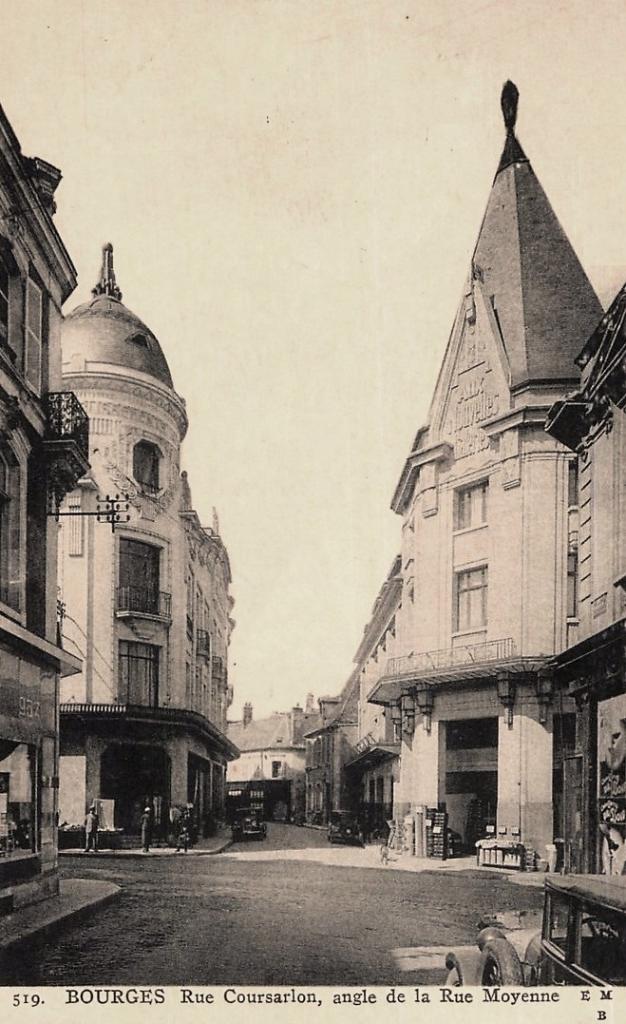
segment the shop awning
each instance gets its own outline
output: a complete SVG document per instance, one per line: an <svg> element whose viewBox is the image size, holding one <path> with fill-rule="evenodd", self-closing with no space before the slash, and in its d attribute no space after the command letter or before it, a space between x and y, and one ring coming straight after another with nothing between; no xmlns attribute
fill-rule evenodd
<svg viewBox="0 0 626 1024"><path fill-rule="evenodd" d="M359 771L364 771L376 765L400 756L400 743L391 743L385 744L381 743L372 745L345 764L344 768Z"/></svg>

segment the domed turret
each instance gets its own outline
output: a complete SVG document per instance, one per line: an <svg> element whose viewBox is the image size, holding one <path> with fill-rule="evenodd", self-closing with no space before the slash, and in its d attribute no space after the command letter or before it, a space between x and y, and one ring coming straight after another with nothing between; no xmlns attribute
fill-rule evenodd
<svg viewBox="0 0 626 1024"><path fill-rule="evenodd" d="M79 306L66 316L63 327L63 364L71 366L77 360L83 359L88 369L91 364L107 364L143 372L173 390L173 383L167 362L157 339L147 326L122 303L122 294L116 282L113 264L113 246L109 243L103 247L102 269L99 280L92 292L92 300Z"/></svg>

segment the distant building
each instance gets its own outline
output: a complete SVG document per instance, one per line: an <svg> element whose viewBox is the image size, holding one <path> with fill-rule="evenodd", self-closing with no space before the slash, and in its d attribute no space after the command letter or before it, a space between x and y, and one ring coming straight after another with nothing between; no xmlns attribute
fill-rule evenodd
<svg viewBox="0 0 626 1024"><path fill-rule="evenodd" d="M80 671L78 658L60 649L57 595L57 524L50 514L88 468L88 418L74 393L62 390L60 338L61 306L76 287L75 269L53 222L55 191L62 173L40 158L26 158L5 114L0 107L0 915L57 892L58 699L59 677Z"/></svg>
<svg viewBox="0 0 626 1024"><path fill-rule="evenodd" d="M345 764L345 771L352 784L359 792L359 814L366 835L377 833L385 834L386 824L393 816L394 792L399 777L400 761L400 718L392 715L392 710L369 703L368 697L380 674L381 666L394 656L397 632L396 620L401 608L403 585L400 555L394 561L377 597L354 659L359 671L358 729L354 757Z"/></svg>
<svg viewBox="0 0 626 1024"><path fill-rule="evenodd" d="M315 709L313 698L309 695L305 709L295 705L289 712L275 713L262 719L254 720L252 704L244 704L242 720L228 723L228 737L240 752L240 757L229 765L227 784L228 807L230 812L239 806L258 806L268 820L299 820L305 816L305 747L304 734L319 723L319 715Z"/></svg>
<svg viewBox="0 0 626 1024"><path fill-rule="evenodd" d="M351 675L340 694L335 697L322 697L318 700L321 721L319 727L306 733L306 817L308 822L314 824L326 824L333 810L357 810L359 797L358 788L345 771L345 765L354 757L358 731L359 674L357 668Z"/></svg>
<svg viewBox="0 0 626 1024"><path fill-rule="evenodd" d="M166 839L176 808L191 804L197 830L206 832L223 813L226 765L238 752L226 735L226 713L233 694L228 682L228 648L232 629L229 560L214 513L212 526L203 526L193 505L186 473L180 471L180 448L188 426L184 402L176 392L163 351L153 332L125 306L114 275L112 246L104 247L101 274L90 300L68 314L63 325L63 386L74 389L92 415L91 470L66 497L65 511L93 511L97 494L127 494L130 503L129 522L121 521L114 531L78 516L62 520L60 584L65 607L64 632L66 648L83 659L83 672L63 685L61 709L60 817L67 825L81 822L91 801L97 801L101 822L132 837L139 834L142 813L147 804L153 812L155 837Z"/></svg>

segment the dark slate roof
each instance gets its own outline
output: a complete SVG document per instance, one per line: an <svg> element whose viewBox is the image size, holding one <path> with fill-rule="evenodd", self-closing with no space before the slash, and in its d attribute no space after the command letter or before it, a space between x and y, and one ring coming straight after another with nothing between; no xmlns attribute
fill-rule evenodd
<svg viewBox="0 0 626 1024"><path fill-rule="evenodd" d="M304 745L303 737L306 732L317 727L320 721L319 714L302 715L302 725L298 728L294 743L292 743L291 718L291 712L273 713L268 718L253 720L244 727L243 721L229 722L227 732L228 738L243 752L248 751L281 748Z"/></svg>
<svg viewBox="0 0 626 1024"><path fill-rule="evenodd" d="M492 296L510 368L512 388L531 382L577 379L574 360L602 314L602 306L512 129L509 129L473 257L473 272L481 281L487 295Z"/></svg>

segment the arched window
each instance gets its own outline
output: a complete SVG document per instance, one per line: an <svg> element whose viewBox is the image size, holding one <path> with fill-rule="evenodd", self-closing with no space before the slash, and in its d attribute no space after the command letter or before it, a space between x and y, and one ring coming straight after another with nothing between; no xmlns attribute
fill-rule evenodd
<svg viewBox="0 0 626 1024"><path fill-rule="evenodd" d="M159 466L161 455L159 448L153 443L143 440L135 445L133 453L133 476L145 491L155 494L159 489Z"/></svg>
<svg viewBox="0 0 626 1024"><path fill-rule="evenodd" d="M0 449L0 601L18 611L21 604L20 551L20 469L10 449Z"/></svg>

